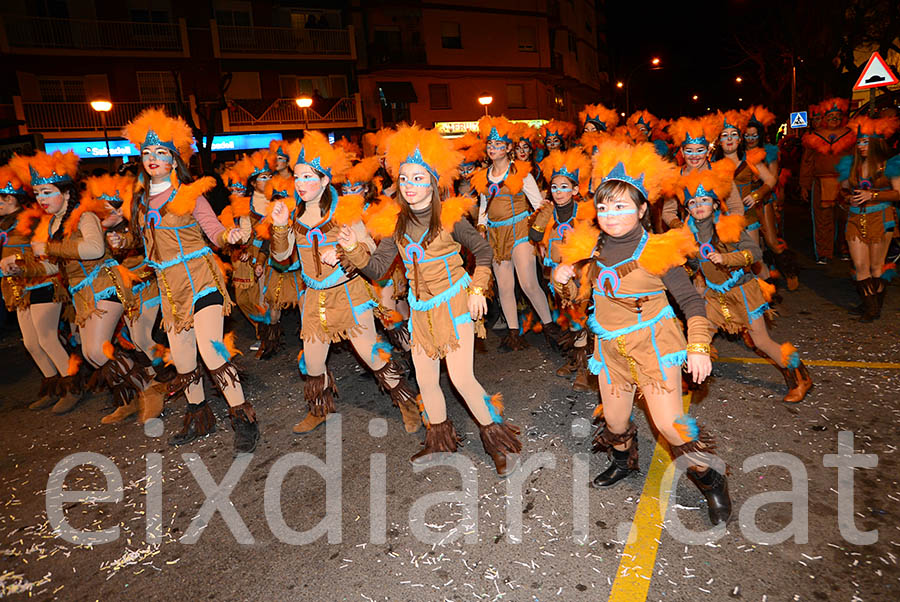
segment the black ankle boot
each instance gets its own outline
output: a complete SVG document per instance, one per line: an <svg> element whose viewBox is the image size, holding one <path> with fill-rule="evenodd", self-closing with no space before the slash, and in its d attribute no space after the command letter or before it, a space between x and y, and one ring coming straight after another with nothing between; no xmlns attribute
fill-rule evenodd
<svg viewBox="0 0 900 602"><path fill-rule="evenodd" d="M177 446L185 444L215 432L216 428L216 423L215 416L208 404L207 399L199 404L192 404L188 403L184 419L182 430L169 439L169 444L173 446Z"/></svg>
<svg viewBox="0 0 900 602"><path fill-rule="evenodd" d="M260 436L255 410L250 403L245 401L243 404L229 408L229 414L234 434L234 451L235 455L254 452L257 446Z"/></svg>
<svg viewBox="0 0 900 602"><path fill-rule="evenodd" d="M619 451L613 447L611 461L607 469L598 475L593 481L593 486L599 488L606 488L614 485L629 475L632 471L629 467L629 450Z"/></svg>
<svg viewBox="0 0 900 602"><path fill-rule="evenodd" d="M688 470L688 477L697 487L707 500L709 520L714 525L727 522L732 512L732 504L728 487L727 478L713 469L709 467L704 473L698 474L692 470Z"/></svg>

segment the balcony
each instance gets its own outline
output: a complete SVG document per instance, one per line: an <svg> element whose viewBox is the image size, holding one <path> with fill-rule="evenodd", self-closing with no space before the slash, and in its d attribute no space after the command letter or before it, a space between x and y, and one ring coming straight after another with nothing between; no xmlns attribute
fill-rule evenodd
<svg viewBox="0 0 900 602"><path fill-rule="evenodd" d="M0 16L0 51L7 54L107 56L114 52L116 56L188 57L189 53L185 21L181 20L177 23L151 23L116 21L47 18L5 14Z"/></svg>
<svg viewBox="0 0 900 602"><path fill-rule="evenodd" d="M215 56L221 58L299 59L320 60L356 60L355 40L352 27L345 29L315 29L227 26L218 25L214 19L210 21Z"/></svg>
<svg viewBox="0 0 900 602"><path fill-rule="evenodd" d="M268 131L282 129L326 129L363 127L362 115L359 94L349 97L327 100L333 105L320 108L313 107L306 110L299 108L293 98L285 98L272 101L246 100L230 100L228 109L223 113L224 131Z"/></svg>
<svg viewBox="0 0 900 602"><path fill-rule="evenodd" d="M24 102L18 97L14 97L16 119L24 122L28 133L41 133L47 138L88 138L102 136L102 126L100 113L92 109L89 103L53 102ZM106 115L106 123L107 131L114 135L148 106L162 106L171 114L177 113L177 104L173 102L163 103L133 102L114 102L112 108Z"/></svg>

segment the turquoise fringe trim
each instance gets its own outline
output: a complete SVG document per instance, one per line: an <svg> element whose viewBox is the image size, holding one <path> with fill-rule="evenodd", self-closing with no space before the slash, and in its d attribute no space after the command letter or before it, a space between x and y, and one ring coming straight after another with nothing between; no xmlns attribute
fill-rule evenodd
<svg viewBox="0 0 900 602"><path fill-rule="evenodd" d="M339 265L334 272L323 280L316 280L306 274L305 270L301 270L301 276L305 284L310 288L317 290L322 290L334 287L343 279L347 276Z"/></svg>
<svg viewBox="0 0 900 602"><path fill-rule="evenodd" d="M685 350L664 355L660 359L661 365L665 367L680 366L686 362L687 358L687 352Z"/></svg>
<svg viewBox="0 0 900 602"><path fill-rule="evenodd" d="M743 270L736 270L729 278L726 282L719 284L712 283L706 279L706 283L707 287L714 291L721 293L726 293L734 287L742 277L746 275Z"/></svg>
<svg viewBox="0 0 900 602"><path fill-rule="evenodd" d="M747 313L751 322L758 319L763 317L766 311L770 310L770 306L768 303L764 303L757 308Z"/></svg>
<svg viewBox="0 0 900 602"><path fill-rule="evenodd" d="M597 360L592 356L588 360L588 367L592 374L597 375L601 374L601 372L605 371L605 367L603 363Z"/></svg>
<svg viewBox="0 0 900 602"><path fill-rule="evenodd" d="M212 253L211 248L207 247L202 248L183 256L179 256L172 260L160 263L149 260L146 263L156 270L162 270L171 267L180 263L185 263L189 261Z"/></svg>
<svg viewBox="0 0 900 602"><path fill-rule="evenodd" d="M108 267L112 268L119 264L113 259L108 259L94 267L94 269L80 282L73 286L69 287L69 292L73 295L87 286L91 285L94 280L103 268Z"/></svg>
<svg viewBox="0 0 900 602"><path fill-rule="evenodd" d="M466 273L455 283L451 285L445 291L426 301L416 300L411 287L408 296L408 300L411 309L418 311L427 311L436 307L441 304L448 302L464 288L468 287L471 282L470 274Z"/></svg>
<svg viewBox="0 0 900 602"><path fill-rule="evenodd" d="M611 340L624 335L652 326L664 318L669 318L674 317L674 312L671 306L667 305L655 317L618 330L610 331L603 328L596 320L596 308L587 321L588 326L593 333L601 340Z"/></svg>
<svg viewBox="0 0 900 602"><path fill-rule="evenodd" d="M530 211L524 211L510 218L504 220L498 221L487 220L487 226L491 228L496 228L513 225L525 219L530 215Z"/></svg>

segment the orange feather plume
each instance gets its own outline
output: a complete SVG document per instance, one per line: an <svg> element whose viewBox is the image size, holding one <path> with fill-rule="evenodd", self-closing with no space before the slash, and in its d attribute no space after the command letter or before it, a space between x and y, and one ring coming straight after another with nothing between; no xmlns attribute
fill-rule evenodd
<svg viewBox="0 0 900 602"><path fill-rule="evenodd" d="M39 223L42 218L47 215L38 205L33 205L24 209L20 214L17 220L15 231L18 234L26 237L31 236L35 229L36 224Z"/></svg>
<svg viewBox="0 0 900 602"><path fill-rule="evenodd" d="M600 232L591 222L575 220L572 230L568 231L559 247L561 263L570 265L582 260L590 258L596 246Z"/></svg>
<svg viewBox="0 0 900 602"><path fill-rule="evenodd" d="M140 150L146 139L149 131L154 131L160 141L173 143L182 160L186 163L194 151L192 147L194 141L193 132L182 117L171 117L160 108L152 107L146 109L124 128L123 135L136 147Z"/></svg>
<svg viewBox="0 0 900 602"><path fill-rule="evenodd" d="M587 120L599 121L605 125L605 131L612 131L618 123L619 115L615 110L607 108L603 105L598 103L593 105L586 105L582 111L578 114L579 121L583 127Z"/></svg>
<svg viewBox="0 0 900 602"><path fill-rule="evenodd" d="M302 139L290 144L290 164L296 166L302 149L305 163L310 163L317 159L322 169L327 169L331 171L331 183L335 184L344 181L345 175L351 166L350 159L343 148L332 146L325 135L316 130L307 130Z"/></svg>
<svg viewBox="0 0 900 602"><path fill-rule="evenodd" d="M539 137L542 141L546 140L548 136L555 135L559 136L563 141L572 138L575 134L576 128L573 123L556 120L550 120L550 121L542 125L539 131Z"/></svg>
<svg viewBox="0 0 900 602"><path fill-rule="evenodd" d="M117 270L122 280L125 287L130 288L135 284L141 282L141 278L129 269L122 265L117 265Z"/></svg>
<svg viewBox="0 0 900 602"><path fill-rule="evenodd" d="M449 189L458 173L458 167L462 160L462 153L454 150L451 142L443 137L435 130L424 130L415 125L410 126L401 126L386 142L387 148L385 158L387 169L395 179L399 176L399 168L418 150L423 160L437 176L437 183L440 188Z"/></svg>
<svg viewBox="0 0 900 602"><path fill-rule="evenodd" d="M502 393L496 393L490 397L489 402L493 407L497 414L502 416L504 408L503 397Z"/></svg>
<svg viewBox="0 0 900 602"><path fill-rule="evenodd" d="M267 216L253 227L255 235L258 239L265 240L269 240L271 237L271 219Z"/></svg>
<svg viewBox="0 0 900 602"><path fill-rule="evenodd" d="M226 229L230 229L236 227L236 224L234 216L233 209L231 205L227 205L218 216L220 222Z"/></svg>
<svg viewBox="0 0 900 602"><path fill-rule="evenodd" d="M637 127L641 121L651 133L659 125L659 119L647 110L640 110L633 113L628 117L626 122L628 126Z"/></svg>
<svg viewBox="0 0 900 602"><path fill-rule="evenodd" d="M674 165L658 155L652 143L629 144L615 141L608 141L601 144L594 156L593 181L595 187L605 180L619 163L623 164L627 176L636 180L643 178L643 185L647 191L649 203L655 202L663 192L670 189L678 176L677 169Z"/></svg>
<svg viewBox="0 0 900 602"><path fill-rule="evenodd" d="M597 213L596 212L596 208L593 202L589 200L585 200L581 202L578 202L576 215L575 217L575 221L585 221L591 223L595 221ZM586 188L585 190L583 194L586 194Z"/></svg>
<svg viewBox="0 0 900 602"><path fill-rule="evenodd" d="M581 148L576 146L564 151L553 150L540 164L540 170L549 184L554 174L563 170L571 174L578 174L577 182L573 183L578 185L582 194L587 193L591 175L591 163L589 158L582 152Z"/></svg>
<svg viewBox="0 0 900 602"><path fill-rule="evenodd" d="M361 195L355 193L350 195L344 195L339 198L337 206L334 211L333 216L333 221L339 225L351 225L361 220L363 214L365 203L365 198Z"/></svg>
<svg viewBox="0 0 900 602"><path fill-rule="evenodd" d="M784 342L780 347L782 364L785 366L789 366L791 363L791 356L798 353L797 348L793 344L789 342Z"/></svg>
<svg viewBox="0 0 900 602"><path fill-rule="evenodd" d="M747 122L755 121L763 125L763 127L768 127L775 123L776 117L771 111L760 105L754 105L744 111L746 115Z"/></svg>
<svg viewBox="0 0 900 602"><path fill-rule="evenodd" d="M578 144L586 154L593 155L603 142L609 140L610 134L607 132L584 132L579 139Z"/></svg>
<svg viewBox="0 0 900 602"><path fill-rule="evenodd" d="M32 179L31 169L35 171L40 178L50 178L55 174L59 176L67 176L74 180L77 176L79 159L72 150L65 153L56 150L51 154L38 151L34 156L27 156L15 155L9 160L9 165L21 181L32 186L37 185Z"/></svg>
<svg viewBox="0 0 900 602"><path fill-rule="evenodd" d="M832 98L821 101L815 108L817 112L823 115L831 110L835 109L839 110L842 114L846 114L849 109L849 101L844 98Z"/></svg>
<svg viewBox="0 0 900 602"><path fill-rule="evenodd" d="M730 127L734 127L741 132L743 132L749 119L747 113L743 111L733 110L729 110L724 113L717 111L716 116L721 120L722 128L723 130L726 122Z"/></svg>
<svg viewBox="0 0 900 602"><path fill-rule="evenodd" d="M102 345L102 351L105 356L110 360L114 360L115 349L114 345L109 341L104 341Z"/></svg>
<svg viewBox="0 0 900 602"><path fill-rule="evenodd" d="M232 357L244 354L236 347L235 340L235 332L231 331L224 335L224 343L227 349L230 353Z"/></svg>
<svg viewBox="0 0 900 602"><path fill-rule="evenodd" d="M837 155L842 154L850 149L856 143L856 135L854 130L850 130L849 132L833 142L830 142L815 133L808 133L803 136L801 140L804 146L814 151L824 155Z"/></svg>
<svg viewBox="0 0 900 602"><path fill-rule="evenodd" d="M361 160L351 167L346 176L346 181L350 183L367 183L371 182L380 165L380 158L372 156Z"/></svg>
<svg viewBox="0 0 900 602"><path fill-rule="evenodd" d="M75 353L70 354L68 361L67 376L73 376L77 374L79 370L82 360L81 356Z"/></svg>
<svg viewBox="0 0 900 602"><path fill-rule="evenodd" d="M250 207L251 201L250 197L245 197L237 195L230 195L229 200L229 206L232 210L233 216L236 218L248 216L250 215Z"/></svg>
<svg viewBox="0 0 900 602"><path fill-rule="evenodd" d="M538 129L529 125L523 121L518 123L514 123L511 132L511 138L514 144L525 138L531 144L532 148L538 139Z"/></svg>
<svg viewBox="0 0 900 602"><path fill-rule="evenodd" d="M712 142L716 140L721 132L722 128L722 121L714 114L710 114L697 119L694 118L682 117L669 125L668 131L677 147L684 144L688 134L693 138L705 137L707 142Z"/></svg>
<svg viewBox="0 0 900 602"><path fill-rule="evenodd" d="M850 121L848 125L858 136L861 135L869 136L878 135L889 139L900 127L900 118L896 117L873 118L863 115L859 115Z"/></svg>
<svg viewBox="0 0 900 602"><path fill-rule="evenodd" d="M454 149L462 153L463 157L461 162L468 163L474 163L484 158L485 152L485 142L475 132L466 132L463 136L453 139L452 144Z"/></svg>
<svg viewBox="0 0 900 602"><path fill-rule="evenodd" d="M363 155L359 145L350 141L344 137L342 137L334 141L334 146L343 150L351 161L361 159Z"/></svg>
<svg viewBox="0 0 900 602"><path fill-rule="evenodd" d="M716 224L716 232L719 240L726 243L735 243L740 240L741 232L746 228L746 219L744 215L733 214L735 215L720 215Z"/></svg>
<svg viewBox="0 0 900 602"><path fill-rule="evenodd" d="M452 232L455 225L462 217L468 213L475 204L475 199L467 196L454 196L446 200L442 203L441 214L441 224L443 229L448 232Z"/></svg>
<svg viewBox="0 0 900 602"><path fill-rule="evenodd" d="M269 144L269 151L277 157L279 154L283 156L287 157L288 155L289 142L285 140L271 140ZM274 169L274 164L272 166Z"/></svg>
<svg viewBox="0 0 900 602"><path fill-rule="evenodd" d="M389 128L383 128L375 132L365 133L362 140L363 144L363 149L366 156L383 156L386 150L385 145L386 139L394 132Z"/></svg>
<svg viewBox="0 0 900 602"><path fill-rule="evenodd" d="M371 205L367 211L363 214L363 220L369 232L375 239L379 239L393 235L396 228L397 219L400 212L400 205L392 198L385 196L380 196L375 204Z"/></svg>
<svg viewBox="0 0 900 602"><path fill-rule="evenodd" d="M604 412L602 403L598 403L596 407L594 409L592 413L592 417L593 419L597 419L603 416L603 412Z"/></svg>
<svg viewBox="0 0 900 602"><path fill-rule="evenodd" d="M757 282L764 298L766 302L770 302L774 298L776 291L775 285L771 284L760 278L756 278Z"/></svg>
<svg viewBox="0 0 900 602"><path fill-rule="evenodd" d="M713 192L719 200L724 200L730 192L733 184L733 178L736 167L733 161L725 159L711 163L711 169L694 170L686 174L679 176L675 184L675 195L684 203L696 196L697 190L701 185L706 192Z"/></svg>
<svg viewBox="0 0 900 602"><path fill-rule="evenodd" d="M31 237L31 242L47 242L49 238L49 227L52 216L48 214L44 213L41 217L39 222Z"/></svg>
<svg viewBox="0 0 900 602"><path fill-rule="evenodd" d="M650 234L644 249L637 261L643 269L655 275L662 276L670 269L684 264L687 258L697 253L698 247L693 233L686 227L670 230L662 234Z"/></svg>
<svg viewBox="0 0 900 602"><path fill-rule="evenodd" d="M216 183L215 179L210 176L205 176L191 183L182 183L178 188L174 199L170 202L168 207L171 212L176 215L186 215L193 212L198 198L211 190L215 187Z"/></svg>
<svg viewBox="0 0 900 602"><path fill-rule="evenodd" d="M486 142L491 132L494 128L500 137L512 140L516 126L504 116L486 116L480 118L478 122L478 129L479 137Z"/></svg>
<svg viewBox="0 0 900 602"><path fill-rule="evenodd" d="M270 201L275 199L276 195L282 198L292 197L294 189L294 179L290 176L275 175L266 184L264 190L264 194ZM267 209L267 214L271 212L272 205L270 203Z"/></svg>
<svg viewBox="0 0 900 602"><path fill-rule="evenodd" d="M106 205L105 201L93 198L88 195L84 195L79 205L70 214L63 225L65 237L69 237L75 234L78 230L79 224L82 217L85 213L94 213L101 221L107 217L110 212Z"/></svg>
<svg viewBox="0 0 900 602"><path fill-rule="evenodd" d="M0 188L4 188L8 185L11 185L15 189L26 190L26 186L13 168L7 165L0 166Z"/></svg>

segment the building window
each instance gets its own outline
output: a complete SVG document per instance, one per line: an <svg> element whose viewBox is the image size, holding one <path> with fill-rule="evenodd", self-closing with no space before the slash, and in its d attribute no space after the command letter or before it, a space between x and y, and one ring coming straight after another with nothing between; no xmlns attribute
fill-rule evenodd
<svg viewBox="0 0 900 602"><path fill-rule="evenodd" d="M442 47L449 49L461 49L462 47L460 27L460 24L456 22L441 22L441 31Z"/></svg>
<svg viewBox="0 0 900 602"><path fill-rule="evenodd" d="M507 104L508 108L524 108L526 107L524 91L524 86L521 84L507 84L506 88L507 90Z"/></svg>
<svg viewBox="0 0 900 602"><path fill-rule="evenodd" d="M451 103L449 86L446 84L430 84L429 87L430 109L451 109Z"/></svg>
<svg viewBox="0 0 900 602"><path fill-rule="evenodd" d="M575 34L569 31L568 36L568 47L569 51L573 53L577 60L577 40Z"/></svg>
<svg viewBox="0 0 900 602"><path fill-rule="evenodd" d="M76 78L40 77L38 81L39 90L42 102L86 102L86 96L84 83L84 79Z"/></svg>
<svg viewBox="0 0 900 602"><path fill-rule="evenodd" d="M342 75L308 77L291 75L283 75L279 77L281 94L281 98L295 98L301 95L311 95L316 93L327 98L339 98L347 95L347 83L346 76Z"/></svg>
<svg viewBox="0 0 900 602"><path fill-rule="evenodd" d="M141 72L136 72L138 87L139 99L143 102L171 102L177 100L178 86L173 73L166 71L149 71Z"/></svg>
<svg viewBox="0 0 900 602"><path fill-rule="evenodd" d="M520 52L536 52L536 30L532 27L520 27L518 30L518 48Z"/></svg>
<svg viewBox="0 0 900 602"><path fill-rule="evenodd" d="M127 3L130 20L134 22L143 23L170 23L169 4L166 0L129 0Z"/></svg>

